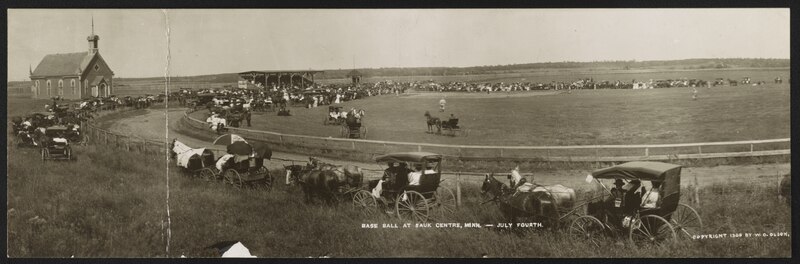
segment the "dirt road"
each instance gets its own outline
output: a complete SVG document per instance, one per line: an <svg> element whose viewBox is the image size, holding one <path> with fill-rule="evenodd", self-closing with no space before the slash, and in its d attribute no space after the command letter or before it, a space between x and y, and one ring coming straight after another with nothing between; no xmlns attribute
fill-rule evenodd
<svg viewBox="0 0 800 264"><path fill-rule="evenodd" d="M184 135L176 131L175 125L182 117L186 109L170 109L166 116L164 110L149 111L145 114L117 120L110 125L109 129L114 132L142 137L155 140L165 140L174 138L194 148L204 147L214 149L217 156L221 155L224 150L224 146L214 146L209 142ZM787 163L778 164L763 164L732 166L696 167L683 168L681 185L692 185L696 176L699 185L705 186L714 183L739 182L755 184L777 184L778 179L773 176L789 173L791 165ZM536 183L549 184L559 183L569 186L584 186L588 183L583 181L591 170L558 170L554 171L533 171ZM378 164L338 160L327 158L319 158L323 161L336 164L352 164L366 169L383 170ZM308 156L281 152L273 152L273 158L303 161L308 160ZM283 165L292 163L278 160L274 160L268 164L270 168L279 168ZM478 176L467 177L468 181L478 183L484 178ZM371 178L380 177L380 173L368 171L367 176Z"/></svg>

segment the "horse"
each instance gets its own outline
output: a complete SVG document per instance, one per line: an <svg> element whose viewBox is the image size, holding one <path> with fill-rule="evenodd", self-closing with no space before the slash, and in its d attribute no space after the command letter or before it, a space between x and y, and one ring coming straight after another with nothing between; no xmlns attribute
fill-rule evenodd
<svg viewBox="0 0 800 264"><path fill-rule="evenodd" d="M297 165L284 166L286 173L286 184L288 185L293 181L298 183L303 191L306 203L312 203L315 196L322 200L327 204L331 204L338 199L337 195L352 189L360 187L363 180L363 174L360 168L352 165L338 166L331 164L318 164L313 159L307 166Z"/></svg>
<svg viewBox="0 0 800 264"><path fill-rule="evenodd" d="M431 116L429 112L427 110L424 115L427 119L426 121L428 129L428 133L432 133L434 126L437 130L437 134L441 132L441 127L442 123L440 119L436 117Z"/></svg>
<svg viewBox="0 0 800 264"><path fill-rule="evenodd" d="M558 184L550 186L537 186L530 192L519 192L513 189L496 179L493 174L486 174L481 189L481 194L488 194L494 197L486 202L495 202L504 216L511 222L514 228L517 222L517 217L530 218L543 224L544 226L553 228L558 226L558 222L562 209L571 209L574 205L576 198L574 190Z"/></svg>

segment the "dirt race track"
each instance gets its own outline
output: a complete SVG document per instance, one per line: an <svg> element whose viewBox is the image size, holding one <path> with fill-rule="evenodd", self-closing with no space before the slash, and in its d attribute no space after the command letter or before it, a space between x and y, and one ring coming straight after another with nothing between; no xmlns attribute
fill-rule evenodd
<svg viewBox="0 0 800 264"><path fill-rule="evenodd" d="M221 146L212 146L211 142L190 137L176 131L175 126L183 116L185 109L170 109L167 116L163 110L148 110L146 114L116 120L110 124L109 129L117 133L142 137L155 140L165 140L175 138L194 148L206 147L220 149ZM774 181L774 175L789 173L791 164L786 163L778 164L764 164L729 166L699 167L685 167L682 173L683 185L692 184L695 177L697 177L698 183L703 186L713 183L723 183L733 180L737 181L752 182ZM549 170L547 171L523 171L523 173L534 173L535 181L541 184L550 184L559 183L569 186L577 187L586 185L584 179L590 170ZM322 161L338 164L352 164L363 168L378 170L382 169L378 164L321 158ZM279 152L274 152L272 158L298 160L307 160L308 156ZM270 168L279 168L284 164L288 165L290 163L274 160L268 163ZM369 178L380 177L379 173L367 173ZM470 181L479 182L482 177L470 177Z"/></svg>

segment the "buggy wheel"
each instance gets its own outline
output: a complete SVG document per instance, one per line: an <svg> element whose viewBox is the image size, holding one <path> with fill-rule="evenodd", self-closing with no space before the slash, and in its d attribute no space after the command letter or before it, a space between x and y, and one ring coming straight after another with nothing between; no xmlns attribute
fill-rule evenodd
<svg viewBox="0 0 800 264"><path fill-rule="evenodd" d="M263 175L264 179L261 183L263 188L267 191L271 191L272 187L273 187L274 179L269 172L267 168L263 167L262 167L258 169L257 173L261 175Z"/></svg>
<svg viewBox="0 0 800 264"><path fill-rule="evenodd" d="M243 184L240 174L236 171L232 169L227 169L224 173L225 180L234 186L238 188L242 188Z"/></svg>
<svg viewBox="0 0 800 264"><path fill-rule="evenodd" d="M646 215L636 219L631 219L631 226L629 229L629 238L633 243L640 244L651 244L670 243L674 241L676 237L675 231L668 221L661 217L656 215Z"/></svg>
<svg viewBox="0 0 800 264"><path fill-rule="evenodd" d="M671 213L668 217L670 219L670 223L674 228L678 236L684 239L691 239L692 236L700 233L702 229L702 221L698 213L691 207L680 202L675 212Z"/></svg>
<svg viewBox="0 0 800 264"><path fill-rule="evenodd" d="M443 218L452 215L456 210L457 206L456 202L456 198L453 192L448 188L443 186L439 186L434 194L435 200L435 208L438 217Z"/></svg>
<svg viewBox="0 0 800 264"><path fill-rule="evenodd" d="M377 201L370 191L363 190L359 190L354 194L353 199L353 205L357 210L361 210L362 214L367 215L365 216L374 215L378 210L378 206Z"/></svg>
<svg viewBox="0 0 800 264"><path fill-rule="evenodd" d="M200 177L206 181L212 181L216 180L216 175L214 171L212 169L208 168L202 168L199 173Z"/></svg>
<svg viewBox="0 0 800 264"><path fill-rule="evenodd" d="M604 234L605 228L602 222L598 219L592 216L587 215L585 216L581 216L572 221L568 229L568 234L585 239L591 243L595 246L599 246L599 238Z"/></svg>
<svg viewBox="0 0 800 264"><path fill-rule="evenodd" d="M402 220L413 220L421 222L427 221L429 217L428 215L429 209L428 203L421 193L414 191L406 191L400 194L399 194L395 203L396 215Z"/></svg>

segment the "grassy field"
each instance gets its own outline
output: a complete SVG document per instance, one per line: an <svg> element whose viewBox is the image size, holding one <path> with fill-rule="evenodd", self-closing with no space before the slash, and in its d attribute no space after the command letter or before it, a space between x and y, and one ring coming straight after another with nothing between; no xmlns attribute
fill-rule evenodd
<svg viewBox="0 0 800 264"><path fill-rule="evenodd" d="M570 93L533 92L491 95L452 93L441 94L429 93L395 96L382 96L347 102L341 105L348 109L352 107L365 109L367 114L363 122L368 130L367 138L378 140L474 145L567 145L684 143L768 139L789 137L790 128L789 101L789 85L746 86L715 88L700 88L697 101L691 100L691 90L687 88L640 90L581 90ZM291 117L280 117L272 113L254 114L252 128L294 134L340 137L340 127L321 124L327 115L328 107L320 107L311 109L295 108ZM459 117L461 126L470 130L467 137L446 137L427 134L424 114L425 110L441 118L454 114ZM448 109L443 113L438 111L438 99L446 95ZM203 121L209 112L201 111L193 115Z"/></svg>
<svg viewBox="0 0 800 264"><path fill-rule="evenodd" d="M204 248L220 241L240 240L256 255L262 257L416 257L478 257L484 254L490 257L789 257L791 242L789 237L734 238L684 241L664 247L639 247L610 237L597 247L561 233L542 230L520 234L490 228L470 229L420 228L400 229L365 229L360 226L365 223L404 223L386 215L365 216L345 203L333 207L303 204L301 191L295 187L279 186L270 193L237 189L217 183L211 183L187 177L159 157L94 146L74 147L78 161L71 163L55 162L42 164L37 150L10 148L8 158L8 254L12 257L177 257L181 255L203 257L210 253ZM789 232L791 224L789 207L775 199L775 185L753 176L746 182L730 182L723 179L705 183L699 194L701 203L695 206L706 225L704 234L763 233ZM504 222L492 204L482 205L477 182L464 182L463 187L463 207L455 214L440 218L436 222L460 222L495 223ZM170 253L166 254L166 177L170 182ZM9 111L12 116L33 107L30 99L9 101ZM682 192L684 202L693 203L689 190L686 186ZM278 169L272 175L284 175Z"/></svg>
<svg viewBox="0 0 800 264"><path fill-rule="evenodd" d="M99 147L75 147L79 160L73 163L49 163L41 167L37 151L12 150L9 157L8 184L9 255L13 257L177 257L181 255L192 257L210 256L204 248L220 241L241 240L254 255L262 257L316 257L326 255L330 257L478 257L484 254L492 257L790 257L790 238L783 237L683 240L673 245L656 247L638 246L610 237L597 247L559 232L540 230L518 234L491 228L470 229L422 228L396 229L363 229L362 223L405 223L386 215L365 216L345 203L333 207L303 204L300 189L280 185L270 193L251 190L238 190L230 186L188 178L171 165L167 175L163 159ZM700 193L701 204L696 207L705 223L704 234L765 233L790 232L790 208L774 198L775 188L770 185L734 184L719 182L702 189ZM455 214L439 218L436 222L491 223L504 222L492 204L482 205L477 184L464 183L464 205ZM166 175L170 176L170 254L166 255ZM690 191L684 187L684 202L692 203ZM273 175L281 175L282 171L273 171Z"/></svg>

